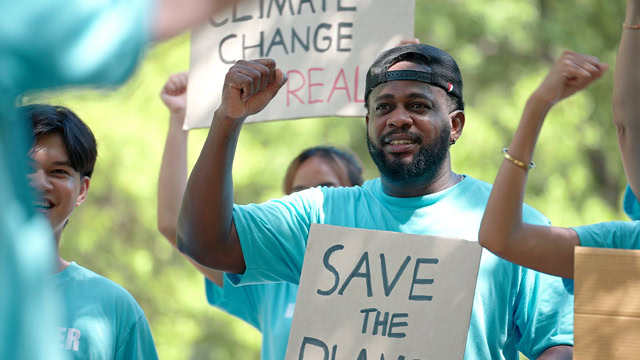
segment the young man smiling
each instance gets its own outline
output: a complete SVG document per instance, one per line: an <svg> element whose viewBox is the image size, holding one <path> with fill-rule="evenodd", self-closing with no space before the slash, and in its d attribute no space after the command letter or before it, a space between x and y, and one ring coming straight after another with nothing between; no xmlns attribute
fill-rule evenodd
<svg viewBox="0 0 640 360"><path fill-rule="evenodd" d="M62 299L64 314L58 317L61 322L58 326L56 335L59 345L70 359L158 359L149 327L143 312L133 297L121 286L73 262L61 258L58 251L62 233L74 210L86 200L97 155L97 143L91 131L71 110L64 107L38 104L23 107L31 123L35 142L30 152L33 163L33 172L28 175L30 184L37 194L34 206L47 217L53 230L56 243L56 274L52 275L52 280Z"/></svg>
<svg viewBox="0 0 640 360"><path fill-rule="evenodd" d="M491 188L489 184L452 171L449 148L461 136L465 121L461 74L454 59L442 50L424 44L407 44L382 52L368 71L365 90L367 134L370 153L382 176L354 188L314 188L259 205L234 206L231 171L237 139L244 120L262 110L286 82L286 77L273 60L240 61L230 69L225 80L221 106L215 114L207 140L190 178L183 202L178 229L178 248L204 266L239 274L227 276L235 285L275 281L299 282L310 223L321 223L349 227L428 235L447 236L475 240ZM480 265L464 359L518 359L518 349L531 359L570 359L572 355L572 298L564 290L561 280L526 269L503 260L485 250ZM522 214L527 222L548 226L548 220L534 209L526 206Z"/></svg>

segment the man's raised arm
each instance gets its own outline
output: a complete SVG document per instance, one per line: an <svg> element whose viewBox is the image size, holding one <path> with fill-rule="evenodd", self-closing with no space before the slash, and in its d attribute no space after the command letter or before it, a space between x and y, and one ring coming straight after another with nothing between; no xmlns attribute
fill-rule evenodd
<svg viewBox="0 0 640 360"><path fill-rule="evenodd" d="M614 122L616 126L619 146L628 183L636 196L640 193L640 139L640 102L637 98L640 94L640 68L637 63L640 58L640 0L627 0L626 17L616 61L614 80L613 104Z"/></svg>
<svg viewBox="0 0 640 360"><path fill-rule="evenodd" d="M215 113L209 133L197 162L189 178L178 222L177 245L179 250L203 266L232 273L243 273L246 268L237 232L232 218L233 196L232 166L239 134L243 123L246 118L261 111L275 96L279 90L286 82L286 76L270 58L251 61L239 61L230 69L225 78L221 104Z"/></svg>

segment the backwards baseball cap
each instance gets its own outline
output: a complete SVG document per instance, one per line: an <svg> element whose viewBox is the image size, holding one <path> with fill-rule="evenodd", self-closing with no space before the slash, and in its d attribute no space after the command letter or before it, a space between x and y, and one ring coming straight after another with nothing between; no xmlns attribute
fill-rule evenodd
<svg viewBox="0 0 640 360"><path fill-rule="evenodd" d="M398 80L411 80L424 82L442 88L450 95L454 96L462 103L462 94L463 82L459 68L455 60L446 52L438 48L423 44L406 44L389 49L380 54L369 69L366 76L365 103L368 104L368 96L374 88L383 83ZM425 71L406 70L390 71L388 69L395 64L403 61L407 61L425 66Z"/></svg>

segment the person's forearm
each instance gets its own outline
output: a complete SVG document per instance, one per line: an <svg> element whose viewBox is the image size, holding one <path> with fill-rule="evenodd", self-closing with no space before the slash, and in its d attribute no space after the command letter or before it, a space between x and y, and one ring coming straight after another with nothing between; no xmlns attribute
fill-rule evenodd
<svg viewBox="0 0 640 360"><path fill-rule="evenodd" d="M152 18L152 37L154 41L163 41L179 34L187 30L193 26L204 22L216 11L235 2L235 0L157 0L155 11Z"/></svg>
<svg viewBox="0 0 640 360"><path fill-rule="evenodd" d="M522 212L525 188L528 171L516 165L505 159L500 168L493 187L482 222L479 237L480 244L500 256L508 254L511 243L523 224L522 219ZM550 105L537 100L534 93L527 103L521 120L508 151L511 156L527 164L531 161L536 141L542 124Z"/></svg>
<svg viewBox="0 0 640 360"><path fill-rule="evenodd" d="M640 58L640 29L623 29L616 61L614 80L613 107L614 113L614 123L617 129L618 141L625 171L628 181L635 194L640 194L640 146L640 101L637 100L640 93L640 70L638 62ZM628 1L625 23L631 25L640 25L640 1L633 1Z"/></svg>
<svg viewBox="0 0 640 360"><path fill-rule="evenodd" d="M181 205L187 182L187 152L188 132L183 130L180 125L181 121L174 121L173 117L183 116L185 115L172 113L161 165L158 183L158 229L173 246L176 246L176 233L177 221Z"/></svg>
<svg viewBox="0 0 640 360"><path fill-rule="evenodd" d="M223 271L240 273L244 272L244 261L237 262L238 256L242 260L242 253L238 254L238 244L231 240L233 199L232 166L239 134L241 129L241 120L223 118L217 111L212 122L211 128L199 158L189 178L179 217L177 244L180 251L204 266Z"/></svg>

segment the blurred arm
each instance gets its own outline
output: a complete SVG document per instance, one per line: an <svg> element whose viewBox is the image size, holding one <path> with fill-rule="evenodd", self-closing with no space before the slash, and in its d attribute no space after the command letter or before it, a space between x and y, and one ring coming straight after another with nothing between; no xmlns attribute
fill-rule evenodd
<svg viewBox="0 0 640 360"><path fill-rule="evenodd" d="M213 13L233 4L238 0L158 0L152 22L152 38L156 41L162 41L177 35L195 25L205 22Z"/></svg>
<svg viewBox="0 0 640 360"><path fill-rule="evenodd" d="M640 58L640 29L623 29L621 40L616 60L616 65L614 77L613 107L614 119L622 160L628 183L636 196L640 193L640 103L638 99L640 95L640 67L638 62ZM627 0L626 24L636 25L640 24L640 0Z"/></svg>

